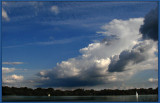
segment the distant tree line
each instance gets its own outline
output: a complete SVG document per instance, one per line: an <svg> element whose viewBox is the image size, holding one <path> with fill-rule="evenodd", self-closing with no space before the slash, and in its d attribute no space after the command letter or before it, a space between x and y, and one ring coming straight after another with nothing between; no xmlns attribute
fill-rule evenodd
<svg viewBox="0 0 160 103"><path fill-rule="evenodd" d="M47 96L49 94L52 96L96 96L113 95L135 95L137 91L139 95L145 95L154 94L158 94L158 86L156 89L150 88L146 89L142 88L138 89L134 88L136 89L120 90L116 89L114 90L110 89L96 90L91 89L89 90L81 89L81 88L73 90L62 90L50 88L44 89L46 88L39 88L33 89L25 87L19 87L21 88L13 87L4 86L3 88L2 86L2 94L3 96L7 95L11 95L26 96Z"/></svg>

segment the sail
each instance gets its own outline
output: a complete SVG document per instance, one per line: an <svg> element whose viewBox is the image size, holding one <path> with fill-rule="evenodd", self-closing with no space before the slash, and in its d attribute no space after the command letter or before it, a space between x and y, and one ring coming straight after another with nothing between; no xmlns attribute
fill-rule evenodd
<svg viewBox="0 0 160 103"><path fill-rule="evenodd" d="M136 97L138 97L138 93L136 91Z"/></svg>

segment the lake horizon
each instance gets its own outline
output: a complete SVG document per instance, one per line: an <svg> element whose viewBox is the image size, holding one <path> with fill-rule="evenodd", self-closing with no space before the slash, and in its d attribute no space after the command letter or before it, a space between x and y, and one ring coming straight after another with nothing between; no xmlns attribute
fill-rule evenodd
<svg viewBox="0 0 160 103"><path fill-rule="evenodd" d="M137 99L136 95L117 95L115 96L49 96L51 97L47 96L2 96L2 101L5 102L12 102L10 101L15 102L37 102L41 101L46 102L158 102L158 95L139 95Z"/></svg>

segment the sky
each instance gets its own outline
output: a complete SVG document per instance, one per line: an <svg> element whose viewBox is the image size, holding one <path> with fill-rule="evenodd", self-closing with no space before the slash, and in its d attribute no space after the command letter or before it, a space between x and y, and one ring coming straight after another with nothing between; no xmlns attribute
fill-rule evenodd
<svg viewBox="0 0 160 103"><path fill-rule="evenodd" d="M116 89L143 88L150 88L148 87L156 88L158 85L158 13L157 2L2 2L2 85L5 86L27 87L34 88L40 87L45 88L54 87L52 88L69 89L81 88L88 89L103 89L107 88Z"/></svg>

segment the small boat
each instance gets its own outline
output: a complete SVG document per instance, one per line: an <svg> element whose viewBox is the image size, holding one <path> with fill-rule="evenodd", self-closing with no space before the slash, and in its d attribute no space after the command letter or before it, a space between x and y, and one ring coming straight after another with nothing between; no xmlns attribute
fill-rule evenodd
<svg viewBox="0 0 160 103"><path fill-rule="evenodd" d="M136 96L138 99L138 93L136 91Z"/></svg>
<svg viewBox="0 0 160 103"><path fill-rule="evenodd" d="M138 103L138 94L136 90L136 99Z"/></svg>
<svg viewBox="0 0 160 103"><path fill-rule="evenodd" d="M48 94L48 97L50 97L50 94Z"/></svg>

